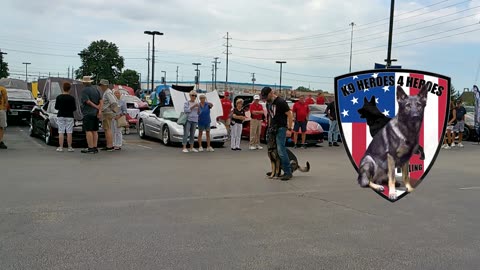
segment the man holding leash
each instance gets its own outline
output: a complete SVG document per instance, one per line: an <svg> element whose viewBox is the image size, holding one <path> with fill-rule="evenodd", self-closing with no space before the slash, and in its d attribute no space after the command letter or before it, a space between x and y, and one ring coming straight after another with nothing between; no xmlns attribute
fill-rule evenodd
<svg viewBox="0 0 480 270"><path fill-rule="evenodd" d="M264 87L261 92L261 98L267 101L268 119L268 128L269 136L275 135L276 139L277 149L281 162L284 174L281 178L282 181L289 181L292 177L292 169L285 144L286 142L287 130L292 132L293 115L286 101L282 98L277 96L270 87Z"/></svg>

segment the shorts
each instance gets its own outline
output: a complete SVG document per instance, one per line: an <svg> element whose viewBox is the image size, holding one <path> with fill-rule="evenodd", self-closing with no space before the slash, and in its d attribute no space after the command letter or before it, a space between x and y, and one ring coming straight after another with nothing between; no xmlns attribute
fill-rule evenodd
<svg viewBox="0 0 480 270"><path fill-rule="evenodd" d="M74 118L58 117L57 120L58 129L58 133L61 134L67 133L69 134L73 133L74 122Z"/></svg>
<svg viewBox="0 0 480 270"><path fill-rule="evenodd" d="M210 124L204 125L198 124L198 130L201 131L210 131L211 127L210 128Z"/></svg>
<svg viewBox="0 0 480 270"><path fill-rule="evenodd" d="M7 115L5 110L0 110L0 128L6 128L7 126Z"/></svg>
<svg viewBox="0 0 480 270"><path fill-rule="evenodd" d="M87 132L88 131L98 131L99 129L99 120L97 116L87 115L83 117L83 130Z"/></svg>
<svg viewBox="0 0 480 270"><path fill-rule="evenodd" d="M303 134L304 133L307 131L307 122L305 121L301 122L297 121L295 121L294 127L294 131L298 133L301 128Z"/></svg>
<svg viewBox="0 0 480 270"><path fill-rule="evenodd" d="M447 130L451 130L449 131L453 130L454 126L452 125L448 125L447 128Z"/></svg>
<svg viewBox="0 0 480 270"><path fill-rule="evenodd" d="M453 132L458 132L462 133L464 132L464 128L465 124L464 121L457 121L457 123L453 128Z"/></svg>
<svg viewBox="0 0 480 270"><path fill-rule="evenodd" d="M102 122L102 125L103 129L107 130L111 130L113 126L113 120L114 116L109 114L106 115L104 114Z"/></svg>
<svg viewBox="0 0 480 270"><path fill-rule="evenodd" d="M221 119L220 117L219 122L223 123L226 127L229 127L230 125L231 119L229 118L225 120L226 119Z"/></svg>

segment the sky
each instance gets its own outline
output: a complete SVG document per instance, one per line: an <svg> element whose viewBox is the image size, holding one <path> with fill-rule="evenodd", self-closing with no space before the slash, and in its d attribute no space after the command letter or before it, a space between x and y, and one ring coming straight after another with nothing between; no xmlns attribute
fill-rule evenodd
<svg viewBox="0 0 480 270"><path fill-rule="evenodd" d="M226 62L225 47L227 31L230 36L229 81L250 83L254 72L257 84L279 84L280 65L274 62L280 60L288 62L283 65L282 85L297 87L302 86L330 91L334 89L334 77L349 73L352 22L354 22L353 35L352 72L373 69L375 62L384 64L387 53L390 1L384 0L260 0L207 0L13 0L7 0L2 3L0 22L0 49L8 54L4 56L14 78L25 78L25 62L30 62L27 73L33 77L52 75L67 76L69 67L78 68L81 64L78 53L93 41L103 39L116 44L125 60L125 69L132 69L141 73L142 80L146 80L148 42L152 42L152 37L144 34L144 30L155 30L165 33L155 39L155 78L160 79L162 70L167 72L167 81L175 81L177 65L179 80L192 81L195 75L194 62L201 63L201 80L211 80L213 57L219 57L217 77L218 82L225 81ZM397 1L395 5L392 58L399 60L393 64L406 68L430 71L451 77L453 86L460 92L478 82L480 63L480 0L421 0Z"/></svg>

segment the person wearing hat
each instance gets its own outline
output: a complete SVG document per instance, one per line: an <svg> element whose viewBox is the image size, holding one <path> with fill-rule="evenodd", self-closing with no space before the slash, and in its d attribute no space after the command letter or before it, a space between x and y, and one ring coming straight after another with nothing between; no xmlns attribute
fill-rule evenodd
<svg viewBox="0 0 480 270"><path fill-rule="evenodd" d="M251 114L250 127L250 144L249 149L252 150L258 149L260 150L264 148L259 145L260 141L262 122L264 116L264 112L263 107L259 102L260 100L260 96L258 95L254 95L254 100L250 105L249 110Z"/></svg>
<svg viewBox="0 0 480 270"><path fill-rule="evenodd" d="M113 92L109 87L109 81L105 79L101 79L99 84L100 88L103 92L103 100L102 113L103 117L102 122L102 126L104 130L106 139L106 147L101 149L110 152L114 150L113 143L113 121L118 111L118 101Z"/></svg>
<svg viewBox="0 0 480 270"><path fill-rule="evenodd" d="M270 87L264 87L261 92L261 98L267 101L267 108L269 119L268 123L269 125L269 136L275 136L278 154L281 160L282 167L284 174L281 178L282 181L289 181L292 177L292 172L290 162L286 148L287 130L292 132L293 115L286 101L282 98L277 96Z"/></svg>
<svg viewBox="0 0 480 270"><path fill-rule="evenodd" d="M235 105L236 105L234 109L233 110L231 124L232 124L231 139L231 150L235 151L239 151L241 150L240 146L242 129L243 127L243 121L245 121L245 111L243 107L243 103L244 103L243 99L240 98L236 100Z"/></svg>
<svg viewBox="0 0 480 270"><path fill-rule="evenodd" d="M83 116L82 126L86 134L88 148L81 151L83 153L98 153L98 147L97 149L98 139L99 119L103 118L102 117L102 112L103 102L102 95L97 88L92 86L93 81L90 76L84 76L81 81L85 87L82 92L81 103L81 109Z"/></svg>
<svg viewBox="0 0 480 270"><path fill-rule="evenodd" d="M458 133L458 144L455 145L455 142L452 142L452 147L457 146L461 148L465 146L462 143L465 121L466 110L463 106L463 102L459 99L456 103L455 111L456 123L454 127L453 128L453 134Z"/></svg>
<svg viewBox="0 0 480 270"><path fill-rule="evenodd" d="M229 93L227 92L225 92L223 97L221 100L223 115L219 117L219 122L223 123L227 129L228 136L230 136L230 135L231 115L233 106L232 103L229 98Z"/></svg>

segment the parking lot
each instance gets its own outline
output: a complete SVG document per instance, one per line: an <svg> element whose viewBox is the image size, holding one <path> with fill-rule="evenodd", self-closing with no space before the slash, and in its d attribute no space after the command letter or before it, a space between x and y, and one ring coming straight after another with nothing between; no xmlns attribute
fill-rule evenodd
<svg viewBox="0 0 480 270"><path fill-rule="evenodd" d="M393 204L366 189L361 189L356 182L356 175L343 147L314 147L294 150L301 163L310 162L312 171L306 173L296 172L292 181L268 180L265 175L269 168L266 150L249 151L245 140L242 151L231 151L228 145L211 153L181 153L180 147L167 147L154 140L142 140L134 133L124 136L125 144L122 151L100 153L96 155L81 154L78 148L75 153L56 153L54 147L46 146L41 139L29 137L27 126L11 126L6 131L5 141L9 149L0 152L0 269L390 269L478 269L480 244L479 223L480 187L478 166L479 146L467 141L464 149L442 150L427 178L412 194Z"/></svg>

